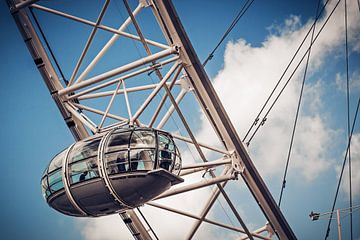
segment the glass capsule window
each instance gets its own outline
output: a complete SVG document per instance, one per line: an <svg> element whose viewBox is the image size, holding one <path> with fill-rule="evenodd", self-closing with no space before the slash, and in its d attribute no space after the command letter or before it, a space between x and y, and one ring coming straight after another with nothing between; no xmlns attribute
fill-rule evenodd
<svg viewBox="0 0 360 240"><path fill-rule="evenodd" d="M127 151L114 152L105 154L105 160L107 163L107 172L110 176L110 174L115 174L127 172L129 169L128 155L128 151L126 150Z"/></svg>
<svg viewBox="0 0 360 240"><path fill-rule="evenodd" d="M46 200L48 196L50 196L51 193L49 189L47 180L47 176L46 176L42 178L41 183L42 190L43 196Z"/></svg>
<svg viewBox="0 0 360 240"><path fill-rule="evenodd" d="M139 130L132 132L130 144L130 148L155 148L155 133L152 131L137 131Z"/></svg>
<svg viewBox="0 0 360 240"><path fill-rule="evenodd" d="M159 163L159 167L165 169L169 171L172 171L176 156L175 146L173 140L168 136L164 134L160 133L158 135L158 147Z"/></svg>
<svg viewBox="0 0 360 240"><path fill-rule="evenodd" d="M46 199L53 193L65 188L62 177L62 166L66 156L68 165L67 177L71 185L92 179L99 178L98 163L98 153L102 152L106 171L108 175L112 175L126 173L133 173L139 171L149 171L158 168L162 168L179 175L181 168L181 159L180 154L170 134L149 128L131 128L127 129L119 128L109 133L109 135L103 135L83 140L78 142L72 146L70 150L66 149L55 156L44 173L41 182L41 186L43 195ZM104 149L99 152L99 147L101 140L105 136Z"/></svg>
<svg viewBox="0 0 360 240"><path fill-rule="evenodd" d="M48 172L51 172L55 170L56 169L61 168L67 151L67 149L64 150L54 157L53 159L50 163L48 168Z"/></svg>
<svg viewBox="0 0 360 240"><path fill-rule="evenodd" d="M63 188L64 187L62 179L62 175L61 168L49 174L48 177L49 188L51 193L55 192Z"/></svg>
<svg viewBox="0 0 360 240"><path fill-rule="evenodd" d="M74 184L80 182L98 177L99 175L98 171L97 162L98 149L101 139L102 138L94 138L96 139L91 139L83 141L77 142L74 146L70 151L68 163L69 164L69 168L68 175L69 173L70 184Z"/></svg>
<svg viewBox="0 0 360 240"><path fill-rule="evenodd" d="M62 166L67 150L68 149L65 149L54 157L50 163L48 167L44 172L43 177L41 181L42 193L45 198L49 196L53 193L60 190L64 187L62 179Z"/></svg>
<svg viewBox="0 0 360 240"><path fill-rule="evenodd" d="M130 152L130 171L147 170L151 170L154 168L155 158L155 150L153 149L131 149Z"/></svg>
<svg viewBox="0 0 360 240"><path fill-rule="evenodd" d="M177 147L175 146L176 155L175 158L173 172L174 174L179 175L181 170L182 163L179 151Z"/></svg>
<svg viewBox="0 0 360 240"><path fill-rule="evenodd" d="M136 171L144 171L153 170L155 165L156 141L155 132L152 130L141 130L125 131L122 129L118 129L112 133L106 145L105 150L105 160L107 168L108 175L115 174Z"/></svg>

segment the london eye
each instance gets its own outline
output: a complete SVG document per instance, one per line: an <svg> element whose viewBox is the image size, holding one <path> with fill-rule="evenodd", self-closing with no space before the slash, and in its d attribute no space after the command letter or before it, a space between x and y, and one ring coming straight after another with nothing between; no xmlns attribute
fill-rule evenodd
<svg viewBox="0 0 360 240"><path fill-rule="evenodd" d="M263 3L252 0L237 3L237 15L209 53L200 53L205 60L199 60L197 46L202 44L191 40L194 33L191 23L183 20L181 9L183 5L164 0L114 1L108 0L92 2L9 0L8 7L33 62L32 67L39 72L37 81L46 83L42 93L49 93L48 101L56 109L59 126L50 126L54 131L68 129L73 138L51 144L57 150L48 154L39 176L44 205L53 216L89 224L108 219L127 231L115 239L220 239L300 239L312 236L356 239L360 234L356 226L360 221L358 213L358 154L359 64L360 8L359 2L346 0L320 1L312 6L313 13L303 25L298 17L291 15L282 26L269 26L270 37L256 47L243 40L228 42L225 51L222 44L236 25L246 20L247 14ZM324 123L327 118L321 100L321 93L333 87L339 91L326 101L329 114L344 116ZM224 52L224 67L214 75L212 66L218 64L215 54L219 49ZM330 56L335 60L326 67L327 75L321 75L316 70L324 67L324 58ZM48 141L44 135L41 146L32 146L28 154L35 155L33 148L46 149ZM346 122L343 132L329 125ZM279 65L273 75L262 73L263 68L271 69ZM243 70L249 62L253 71L250 76ZM203 23L204 32L211 32L214 27ZM305 185L320 189L312 191L309 197ZM307 229L317 229L321 234L306 233ZM316 200L322 194L328 198L328 202ZM108 239L104 237L87 235L89 239ZM37 129L47 124L45 120L36 124ZM340 106L339 100L343 95L346 103ZM237 96L249 96L238 103ZM321 175L331 169L333 175ZM270 51L272 61L265 61ZM202 41L208 41L210 37L204 35ZM321 77L335 79L331 83ZM313 113L321 108L322 114ZM301 213L291 214L299 208ZM258 84L256 78L263 78Z"/></svg>

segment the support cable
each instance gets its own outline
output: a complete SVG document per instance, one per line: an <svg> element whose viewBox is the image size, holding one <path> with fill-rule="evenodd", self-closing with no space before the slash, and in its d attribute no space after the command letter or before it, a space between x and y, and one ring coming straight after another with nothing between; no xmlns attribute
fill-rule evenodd
<svg viewBox="0 0 360 240"><path fill-rule="evenodd" d="M307 74L308 67L311 53L311 44L313 41L315 30L316 23L317 19L315 18L314 26L311 35L310 46L309 51L307 57L306 64L304 72L303 79L302 83L299 97L296 112L296 114L292 130L292 132L289 149L288 148L288 153L282 183L278 205L280 207L284 189L285 189L286 185L286 178L288 170L293 143L299 114L300 110L300 107L302 99L305 82ZM319 9L321 0L318 1L318 2L316 11L315 16L317 16Z"/></svg>
<svg viewBox="0 0 360 240"><path fill-rule="evenodd" d="M249 145L251 141L261 126L266 122L267 118L267 117L279 98L297 70L307 54L312 46L314 44L330 18L339 4L341 0L338 0L336 4L329 15L326 19L324 23L321 27L319 31L316 35L313 41L307 49L304 54L301 58L297 65L294 69L290 76L276 97L267 111L264 116L261 122L256 128L249 139L246 144ZM265 105L264 105L262 111L265 107ZM253 124L252 128L256 124ZM272 93L276 90L274 89ZM270 98L271 97L267 98L270 99ZM250 132L249 130L248 133Z"/></svg>
<svg viewBox="0 0 360 240"><path fill-rule="evenodd" d="M322 14L330 0L327 0L323 7L322 8L319 13L316 17L313 24L312 25L309 29L302 41L295 52L290 61L283 72L278 81L275 85L273 89L270 94L261 108L254 121L248 130L243 139L243 143L244 142L250 133L254 126L255 127L256 126L260 119L260 116L269 102L274 93L277 88L288 70L305 42L309 35L311 31L315 26L315 23L319 18Z"/></svg>
<svg viewBox="0 0 360 240"><path fill-rule="evenodd" d="M347 0L344 1L344 5L345 31L345 46L346 72L346 76L347 96L347 122L348 138L350 135L350 112L349 85L349 65L348 44L348 33L347 12ZM353 240L353 224L352 205L352 175L351 154L351 146L349 145L348 157L349 161L348 165L349 175L349 197L350 217L350 239Z"/></svg>
<svg viewBox="0 0 360 240"><path fill-rule="evenodd" d="M29 7L29 10L39 31L50 54L53 59L56 66L66 86L67 84L68 86L68 82L65 77L57 60L44 33L36 16L32 8L33 7Z"/></svg>
<svg viewBox="0 0 360 240"><path fill-rule="evenodd" d="M326 232L325 239L325 240L328 238L330 231L330 226L332 218L333 213L335 208L335 206L337 199L339 191L342 178L349 150L353 133L357 117L360 103L360 98L359 96L354 119L352 124L352 128L348 140L346 151L344 158L340 175L338 182L336 191L332 207L332 210L331 210L329 219Z"/></svg>
<svg viewBox="0 0 360 240"><path fill-rule="evenodd" d="M153 234L157 240L159 240L159 239L155 232L145 217L141 211L139 207L137 209L143 219L148 226L150 230Z"/></svg>
<svg viewBox="0 0 360 240"><path fill-rule="evenodd" d="M239 12L224 34L223 35L218 43L215 47L209 54L208 56L203 63L203 68L214 56L214 54L215 52L225 39L232 30L234 28L241 18L246 12L254 1L255 0L247 0L243 5L240 10Z"/></svg>

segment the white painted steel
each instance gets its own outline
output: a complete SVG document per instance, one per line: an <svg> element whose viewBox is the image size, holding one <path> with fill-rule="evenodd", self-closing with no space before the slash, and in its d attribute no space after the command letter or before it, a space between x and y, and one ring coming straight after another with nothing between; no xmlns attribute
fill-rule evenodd
<svg viewBox="0 0 360 240"><path fill-rule="evenodd" d="M72 115L74 117L79 121L85 125L87 127L93 132L97 132L97 130L96 126L95 126L83 118L78 111L73 108L69 103L65 103L65 106L66 108Z"/></svg>
<svg viewBox="0 0 360 240"><path fill-rule="evenodd" d="M191 184L189 184L185 186L174 188L168 190L157 197L154 199L156 200L182 193L190 191L209 186L220 183L225 182L229 180L233 180L237 177L233 174L227 174L221 176L209 179L204 180Z"/></svg>
<svg viewBox="0 0 360 240"><path fill-rule="evenodd" d="M91 62L80 75L77 80L77 82L80 82L84 80L88 74L94 67L97 63L103 56L111 47L118 39L120 36L116 34L115 33L112 37L105 45ZM120 31L124 31L128 26L131 22L131 18L129 17L128 17L118 30ZM138 5L136 8L133 13L133 15L137 15L141 10L144 6L143 5L140 1Z"/></svg>
<svg viewBox="0 0 360 240"><path fill-rule="evenodd" d="M71 203L74 208L79 211L81 215L86 216L88 216L88 214L78 205L73 196L70 189L70 182L68 176L68 158L70 150L72 149L75 144L74 142L66 151L66 153L62 163L62 181L64 186L64 190L67 197Z"/></svg>
<svg viewBox="0 0 360 240"><path fill-rule="evenodd" d="M166 206L163 205L155 202L150 202L145 205L148 205L154 207L172 212L178 214L191 218L198 220L200 220L200 217L195 215L195 214L190 213L177 209ZM229 225L225 224L215 221L205 218L204 217L203 221L216 226L231 230L246 234L245 233L245 231L243 229ZM259 238L260 239L269 240L271 239L263 236L262 236L255 232L254 232L251 234L255 237Z"/></svg>
<svg viewBox="0 0 360 240"><path fill-rule="evenodd" d="M70 19L93 27L97 25L94 22L78 17L49 8L40 5L34 4L30 5L34 8L50 13ZM118 35L126 37L133 40L140 41L140 39L138 36L122 31L106 26L99 24L98 28ZM145 39L146 42L151 45L164 49L168 49L170 47L168 46L149 39Z"/></svg>
<svg viewBox="0 0 360 240"><path fill-rule="evenodd" d="M73 103L73 105L79 108L80 109L81 109L98 114L99 115L104 115L105 113L105 112L100 110L83 105L75 103ZM108 117L116 120L123 121L129 121L127 120L129 119L125 118L112 114L107 114Z"/></svg>
<svg viewBox="0 0 360 240"><path fill-rule="evenodd" d="M177 53L178 49L177 47L172 47L170 48L162 51L135 61L117 68L83 81L78 83L73 84L73 85L63 89L58 92L59 96L64 95L77 90L83 88L112 77L114 76L125 72L136 68L149 63L155 60L163 58L175 53Z"/></svg>
<svg viewBox="0 0 360 240"><path fill-rule="evenodd" d="M110 0L106 0L100 13L93 29L90 34L83 50L80 56L72 73L69 81L68 85L71 85L73 82L76 75L77 74L81 64L82 63L87 52L90 46L98 28L102 20L108 6L110 2Z"/></svg>
<svg viewBox="0 0 360 240"><path fill-rule="evenodd" d="M145 109L162 87L166 87L165 83L171 76L179 66L180 62L178 60L170 69L163 78L153 91L147 98L137 111L132 118L131 117L130 123L133 123L140 115Z"/></svg>
<svg viewBox="0 0 360 240"><path fill-rule="evenodd" d="M170 117L173 112L175 111L175 108L172 104L171 106L166 113L156 128L161 129L166 123ZM178 95L175 100L178 105L183 98L186 95L187 91L183 89L181 89L180 93Z"/></svg>
<svg viewBox="0 0 360 240"><path fill-rule="evenodd" d="M79 100L91 99L105 97L110 96L115 92L113 91L103 91L105 92L101 92L92 94L80 95L82 94L77 95ZM127 89L127 93L133 92L137 92L141 91L150 90L156 88L157 85L158 87L158 84L148 84L150 85L146 85L135 87L129 88ZM126 92L122 89L118 89L117 94L123 94ZM73 99L74 98L72 94L69 98L69 99ZM166 83L166 85L170 85L170 83ZM179 82L177 82L176 85L179 85ZM87 91L86 89L84 92Z"/></svg>
<svg viewBox="0 0 360 240"><path fill-rule="evenodd" d="M101 129L104 123L110 109L111 108L118 91L121 85L121 83L124 81L119 81L114 92L113 93L113 94L110 100L109 104L108 104L103 116L99 125L98 124L98 129Z"/></svg>
<svg viewBox="0 0 360 240"><path fill-rule="evenodd" d="M80 100L84 99L95 98L99 95L96 94L103 94L104 92L100 93L96 93L92 95L90 94L83 96L85 94L104 88L113 84L114 84L120 80L120 79L125 81L125 80L139 75L154 69L156 67L161 67L168 64L173 62L179 59L179 57L175 56L164 61L156 64L156 65L149 66L131 73L109 81L95 86L90 88L83 91L67 97L68 101L69 100L77 98ZM109 96L113 93L108 93ZM142 86L138 87L141 88L141 87Z"/></svg>
<svg viewBox="0 0 360 240"><path fill-rule="evenodd" d="M224 159L214 160L210 162L201 163L191 164L183 166L182 166L181 170L185 170L190 169L199 168L203 167L208 168L218 166L220 165L231 164L232 160L230 159L226 159L222 158Z"/></svg>
<svg viewBox="0 0 360 240"><path fill-rule="evenodd" d="M128 97L128 90L126 88L125 81L123 81L123 91L125 100L128 113L128 114L129 119L132 119L132 113L129 100ZM118 94L119 94L118 90L117 93Z"/></svg>
<svg viewBox="0 0 360 240"><path fill-rule="evenodd" d="M221 153L227 155L229 154L229 152L225 150L223 150L213 146L211 146L202 142L197 142L199 146L215 152ZM192 140L189 138L173 133L172 134L173 138L189 143L194 144Z"/></svg>

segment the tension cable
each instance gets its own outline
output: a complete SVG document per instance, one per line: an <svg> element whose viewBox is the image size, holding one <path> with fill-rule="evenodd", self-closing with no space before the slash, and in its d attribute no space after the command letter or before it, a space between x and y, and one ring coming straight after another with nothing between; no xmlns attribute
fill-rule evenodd
<svg viewBox="0 0 360 240"><path fill-rule="evenodd" d="M304 72L303 79L302 83L299 97L296 112L296 114L293 126L290 144L287 157L286 164L283 177L279 200L278 204L279 206L280 207L284 189L285 189L286 185L286 179L290 158L291 153L295 134L295 132L297 125L298 118L300 110L301 101L302 99L305 82L311 53L311 43L310 45L309 52L308 52L305 69ZM314 25L311 35L311 39L310 43L314 42L313 41L317 19L318 18L315 18ZM319 9L320 5L320 0L318 2L316 11L315 16L319 15L318 14Z"/></svg>
<svg viewBox="0 0 360 240"><path fill-rule="evenodd" d="M226 31L218 43L215 47L209 54L207 58L205 60L203 64L203 68L214 56L214 54L215 52L225 39L232 30L234 28L241 18L243 16L254 1L255 0L247 0L244 4L235 18Z"/></svg>

